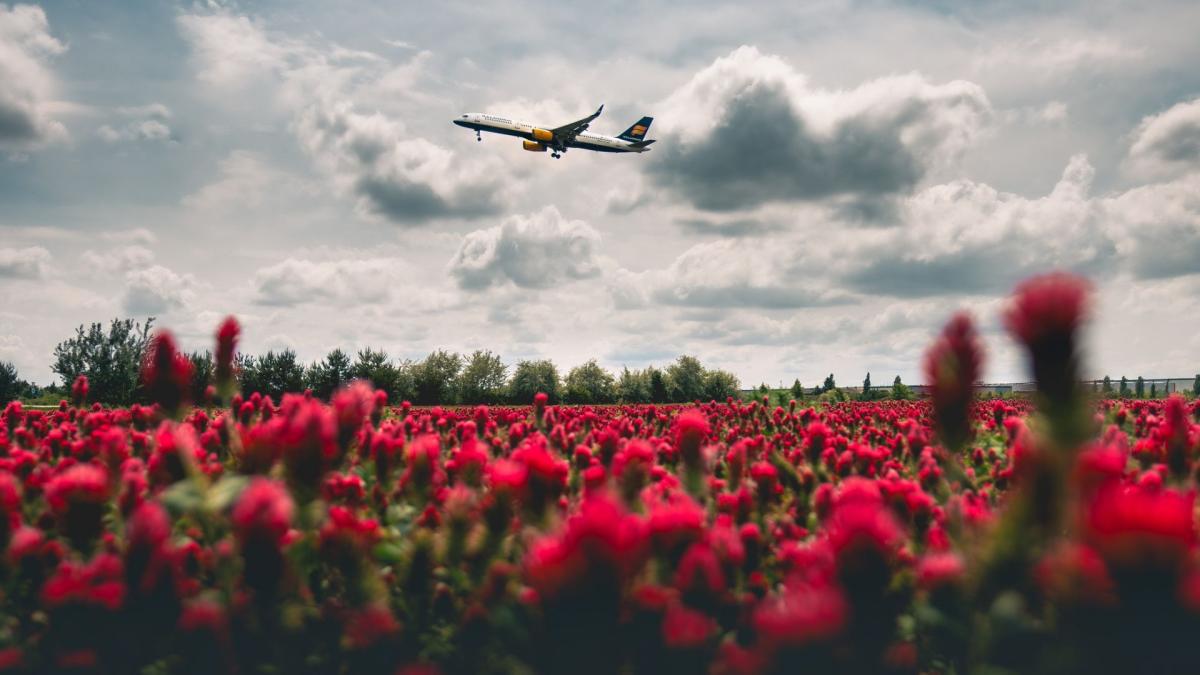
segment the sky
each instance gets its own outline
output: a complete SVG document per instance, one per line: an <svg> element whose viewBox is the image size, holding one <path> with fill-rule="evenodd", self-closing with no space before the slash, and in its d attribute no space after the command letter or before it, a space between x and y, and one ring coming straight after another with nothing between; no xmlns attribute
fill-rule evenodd
<svg viewBox="0 0 1200 675"><path fill-rule="evenodd" d="M1008 296L1020 279L1058 268L1086 275L1096 288L1086 341L1087 375L1189 377L1200 368L1200 67L1200 4L1193 2L969 2L861 0L817 2L387 2L97 2L65 0L0 6L0 358L15 363L24 378L49 384L53 347L82 323L153 316L189 349L207 348L223 315L242 320L245 351L290 348L312 361L334 348L380 347L396 358L419 359L435 348L496 351L508 362L550 357L564 370L594 357L613 370L665 364L684 352L739 376L744 385L818 382L832 372L840 383L921 381L921 355L951 314L964 309L975 317L988 347L987 381L1023 381L1027 368L999 320ZM555 127L588 114L605 104L591 130L615 135L643 115L654 116L652 152L621 156L572 150L559 160L523 151L517 138L475 136L449 122L464 112L484 112Z"/></svg>

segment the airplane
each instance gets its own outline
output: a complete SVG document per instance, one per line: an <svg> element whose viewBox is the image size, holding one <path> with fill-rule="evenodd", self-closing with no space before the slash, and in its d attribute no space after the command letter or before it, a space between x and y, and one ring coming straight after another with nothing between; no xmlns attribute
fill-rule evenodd
<svg viewBox="0 0 1200 675"><path fill-rule="evenodd" d="M534 152L544 152L549 148L552 157L557 159L570 148L577 148L610 153L646 152L655 140L644 140L652 121L653 117L644 117L615 138L586 131L591 122L601 115L603 104L596 112L580 120L555 128L548 128L485 113L467 113L452 121L456 125L476 131L477 141L482 141L482 131L520 137L524 139L522 145L524 150Z"/></svg>

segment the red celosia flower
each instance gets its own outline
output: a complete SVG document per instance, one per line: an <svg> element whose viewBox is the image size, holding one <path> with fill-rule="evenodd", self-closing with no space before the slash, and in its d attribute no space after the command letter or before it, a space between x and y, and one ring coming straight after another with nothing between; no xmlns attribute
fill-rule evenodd
<svg viewBox="0 0 1200 675"><path fill-rule="evenodd" d="M108 498L109 490L107 473L103 468L90 464L76 464L52 479L45 487L46 500L64 532L77 548L84 548L99 535L102 529L102 518L104 506Z"/></svg>
<svg viewBox="0 0 1200 675"><path fill-rule="evenodd" d="M254 539L267 541L280 545L291 526L294 509L292 499L285 488L273 480L262 478L254 478L245 489L232 511L231 519L235 534L243 541Z"/></svg>
<svg viewBox="0 0 1200 675"><path fill-rule="evenodd" d="M444 482L444 474L441 468L441 440L436 434L427 434L414 439L405 449L406 465L405 472L401 478L400 485L404 488L416 489L419 495L424 495L429 490L440 485Z"/></svg>
<svg viewBox="0 0 1200 675"><path fill-rule="evenodd" d="M1018 286L1013 300L1004 318L1005 324L1012 335L1025 345L1030 354L1039 392L1043 394L1054 409L1060 412L1075 399L1079 378L1079 367L1075 333L1087 316L1090 285L1085 279L1064 273L1052 273L1030 279Z"/></svg>
<svg viewBox="0 0 1200 675"><path fill-rule="evenodd" d="M698 466L702 459L701 448L711 431L707 416L699 410L688 410L681 413L674 418L672 430L677 449L684 462L690 466Z"/></svg>
<svg viewBox="0 0 1200 675"><path fill-rule="evenodd" d="M545 602L566 593L602 589L613 593L639 569L644 559L644 528L637 518L626 513L618 503L601 494L584 500L578 513L569 518L562 532L537 542L529 551L525 560L525 575L528 582Z"/></svg>
<svg viewBox="0 0 1200 675"><path fill-rule="evenodd" d="M80 375L77 376L72 384L71 391L72 402L77 408L85 404L89 391L89 381L86 375Z"/></svg>
<svg viewBox="0 0 1200 675"><path fill-rule="evenodd" d="M369 647L399 633L401 626L385 603L373 603L352 611L347 619L345 629L345 636L346 644L352 649L361 649Z"/></svg>
<svg viewBox="0 0 1200 675"><path fill-rule="evenodd" d="M234 361L236 353L237 342L242 328L234 316L227 316L218 327L216 334L216 351L214 356L215 368L215 379L219 386L228 386L234 376Z"/></svg>
<svg viewBox="0 0 1200 675"><path fill-rule="evenodd" d="M767 599L754 611L752 622L766 644L773 648L794 648L829 640L839 634L845 626L848 615L847 603L841 593L834 587L828 585L812 586L799 584L790 586L780 595Z"/></svg>
<svg viewBox="0 0 1200 675"><path fill-rule="evenodd" d="M679 649L693 648L703 645L711 639L717 628L717 622L706 613L690 608L682 603L677 602L668 605L663 620L663 642L669 647Z"/></svg>
<svg viewBox="0 0 1200 675"><path fill-rule="evenodd" d="M343 454L348 448L350 443L363 424L367 420L375 406L374 392L368 382L357 380L336 392L331 401L337 422L338 436L338 442Z"/></svg>
<svg viewBox="0 0 1200 675"><path fill-rule="evenodd" d="M318 493L322 477L338 456L337 423L332 411L318 401L294 395L285 395L278 421L271 421L275 426L273 440L278 446L284 463L289 483L302 501L311 499Z"/></svg>
<svg viewBox="0 0 1200 675"><path fill-rule="evenodd" d="M1197 543L1197 534L1194 517L1195 495L1166 490L1146 492L1138 488L1119 485L1100 490L1087 509L1085 516L1086 535L1089 542L1110 565L1121 568L1159 569L1174 572L1178 572L1189 558Z"/></svg>
<svg viewBox="0 0 1200 675"><path fill-rule="evenodd" d="M8 471L0 470L0 547L7 543L9 535L21 525L21 492L20 481Z"/></svg>
<svg viewBox="0 0 1200 675"><path fill-rule="evenodd" d="M969 440L971 433L971 416L974 397L973 388L982 373L983 351L969 315L958 312L946 325L942 333L926 353L924 364L925 378L930 390L934 416L943 441L948 448L959 448Z"/></svg>
<svg viewBox="0 0 1200 675"><path fill-rule="evenodd" d="M152 340L148 348L142 370L142 381L151 400L159 404L168 415L177 415L190 396L193 367L187 356L179 352L174 337L170 332L164 330L158 332Z"/></svg>
<svg viewBox="0 0 1200 675"><path fill-rule="evenodd" d="M928 554L920 560L916 568L918 586L926 590L933 590L961 583L966 572L964 562L958 554L950 552Z"/></svg>
<svg viewBox="0 0 1200 675"><path fill-rule="evenodd" d="M133 512L126 529L127 544L125 554L126 580L132 590L143 595L147 595L171 582L171 566L173 562L168 542L171 532L171 521L165 509L156 502L145 502Z"/></svg>
<svg viewBox="0 0 1200 675"><path fill-rule="evenodd" d="M110 611L115 611L120 608L125 596L125 588L122 578L122 562L114 555L103 553L98 555L90 563L70 562L63 562L42 588L41 596L46 605L52 609L67 605L87 605L101 607Z"/></svg>

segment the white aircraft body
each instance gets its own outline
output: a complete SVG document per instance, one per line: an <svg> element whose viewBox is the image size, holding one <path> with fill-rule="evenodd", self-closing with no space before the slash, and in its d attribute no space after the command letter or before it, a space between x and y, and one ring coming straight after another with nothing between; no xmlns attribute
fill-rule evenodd
<svg viewBox="0 0 1200 675"><path fill-rule="evenodd" d="M602 105L595 113L578 121L555 128L541 126L484 113L467 113L452 121L456 125L476 131L477 140L482 141L481 132L497 133L523 138L523 148L528 151L539 152L551 151L551 157L558 158L571 147L601 152L620 153L640 153L649 150L649 145L655 142L644 138L654 118L644 117L618 136L607 136L587 131L590 123L600 115L603 109Z"/></svg>

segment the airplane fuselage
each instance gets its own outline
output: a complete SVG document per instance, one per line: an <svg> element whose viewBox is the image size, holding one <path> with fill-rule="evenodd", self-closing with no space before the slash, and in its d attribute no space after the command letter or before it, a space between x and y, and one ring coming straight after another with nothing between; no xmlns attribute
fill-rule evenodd
<svg viewBox="0 0 1200 675"><path fill-rule="evenodd" d="M482 113L467 113L452 121L457 125L480 132L494 133L518 137L534 143L539 143L552 150L564 150L568 148L578 148L600 152L617 153L640 153L649 150L648 143L631 142L618 138L584 131L576 135L572 140L560 141L547 137L550 132L547 128L498 116Z"/></svg>

